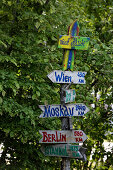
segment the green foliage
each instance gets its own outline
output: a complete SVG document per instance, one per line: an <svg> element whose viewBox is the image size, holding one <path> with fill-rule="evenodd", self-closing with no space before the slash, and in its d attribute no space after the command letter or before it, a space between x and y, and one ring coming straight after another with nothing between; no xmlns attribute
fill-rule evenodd
<svg viewBox="0 0 113 170"><path fill-rule="evenodd" d="M86 169L90 168L97 169L112 169L113 165L111 152L106 152L102 144L105 139L112 139L111 135L105 136L106 132L111 131L112 126L110 122L112 119L112 112L111 107L113 95L112 79L113 77L113 38L112 34L113 22L112 23L113 3L111 0L105 1L75 0L77 1L62 0L54 1L46 0L33 0L29 1L25 0L1 0L0 3L0 143L3 144L3 151L0 160L0 169L44 169L60 169L61 158L45 157L40 150L39 138L40 140L39 130L44 129L60 129L61 123L59 119L45 119L43 120L38 118L41 113L41 111L38 106L40 104L60 104L60 97L59 93L60 89L60 85L54 84L47 78L47 74L54 69L62 69L63 50L57 48L57 41L58 35L66 35L69 24L78 17L80 28L80 36L90 37L90 43L88 51L77 51L76 56L74 70L87 71L86 80L86 85L79 85L73 86L76 90L76 102L84 103L91 109L84 118L73 118L75 127L82 129L87 134L88 139L84 144L87 148L87 157L88 161L85 163L78 160L71 160L71 168ZM92 148L96 148L91 161L89 160L91 154ZM103 159L106 154L107 158L104 163ZM93 109L90 104L95 104ZM99 93L100 98L96 97ZM105 108L105 103L108 106Z"/></svg>

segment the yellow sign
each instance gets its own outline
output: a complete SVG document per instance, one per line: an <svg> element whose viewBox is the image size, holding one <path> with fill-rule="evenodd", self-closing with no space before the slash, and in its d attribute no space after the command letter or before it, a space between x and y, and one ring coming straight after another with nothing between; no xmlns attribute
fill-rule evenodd
<svg viewBox="0 0 113 170"><path fill-rule="evenodd" d="M68 36L66 35L64 36L60 35L58 44L58 48L74 49L87 50L89 45L89 42L90 38L88 37L81 37L77 36L75 37L71 37L69 34Z"/></svg>

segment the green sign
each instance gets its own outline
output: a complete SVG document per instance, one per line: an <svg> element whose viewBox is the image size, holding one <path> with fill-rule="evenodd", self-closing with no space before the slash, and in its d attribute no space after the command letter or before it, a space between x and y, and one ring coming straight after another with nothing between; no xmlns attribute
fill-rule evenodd
<svg viewBox="0 0 113 170"><path fill-rule="evenodd" d="M81 153L79 152L80 146L65 144L59 144L55 145L52 145L42 146L41 151L42 149L43 154L46 156L51 156L64 157L77 158L82 159L83 157Z"/></svg>
<svg viewBox="0 0 113 170"><path fill-rule="evenodd" d="M64 97L65 103L74 102L75 100L75 98L76 94L74 89L69 89L71 90L65 90L65 97L66 95L65 99Z"/></svg>

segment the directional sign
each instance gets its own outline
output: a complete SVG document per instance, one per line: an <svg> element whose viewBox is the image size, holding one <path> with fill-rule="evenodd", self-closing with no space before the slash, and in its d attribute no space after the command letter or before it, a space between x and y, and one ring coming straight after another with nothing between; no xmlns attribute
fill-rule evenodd
<svg viewBox="0 0 113 170"><path fill-rule="evenodd" d="M70 89L68 90L64 90L65 94L64 101L65 103L74 102L75 100L75 98L76 94L74 89Z"/></svg>
<svg viewBox="0 0 113 170"><path fill-rule="evenodd" d="M65 117L78 116L82 116L88 112L89 110L85 104L79 103L74 104L60 105L55 104L57 105L39 105L40 109L43 111L41 115L40 114L40 118L53 117Z"/></svg>
<svg viewBox="0 0 113 170"><path fill-rule="evenodd" d="M60 34L58 44L58 48L74 49L87 50L89 45L89 42L90 38L88 37L83 37L75 36L75 37L68 35L63 35L65 36L61 35Z"/></svg>
<svg viewBox="0 0 113 170"><path fill-rule="evenodd" d="M42 139L38 142L41 143L83 143L87 138L86 134L81 130L64 130L60 131L54 130L39 130L39 132L42 136Z"/></svg>
<svg viewBox="0 0 113 170"><path fill-rule="evenodd" d="M50 80L54 83L66 83L81 84L85 84L85 78L84 78L87 73L88 72L74 71L73 72L69 71L55 70L53 71L47 75Z"/></svg>
<svg viewBox="0 0 113 170"><path fill-rule="evenodd" d="M44 155L46 156L50 156L65 157L76 158L83 159L83 157L81 153L79 152L80 146L67 144L55 144L57 145L52 145L42 146L41 149Z"/></svg>

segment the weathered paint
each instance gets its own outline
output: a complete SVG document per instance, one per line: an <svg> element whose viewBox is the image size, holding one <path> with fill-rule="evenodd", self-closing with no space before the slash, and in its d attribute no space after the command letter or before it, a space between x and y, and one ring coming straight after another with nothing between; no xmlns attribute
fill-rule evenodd
<svg viewBox="0 0 113 170"><path fill-rule="evenodd" d="M79 152L80 146L76 145L64 144L56 144L54 145L50 145L42 146L41 149L44 155L47 156L52 156L63 157L78 158L83 158L82 154Z"/></svg>
<svg viewBox="0 0 113 170"><path fill-rule="evenodd" d="M58 105L39 105L40 109L43 111L41 115L40 114L40 118L55 117L67 117L78 116L82 116L88 112L89 110L85 104L81 103L75 103L77 104L73 104L61 105L62 104Z"/></svg>
<svg viewBox="0 0 113 170"><path fill-rule="evenodd" d="M63 35L65 36L61 35L60 34L58 44L58 48L72 49L87 50L89 45L89 42L90 38L88 37L83 37L75 36L75 37L68 35Z"/></svg>
<svg viewBox="0 0 113 170"><path fill-rule="evenodd" d="M64 130L60 131L54 130L39 130L39 132L42 136L42 139L38 142L41 143L83 143L87 138L86 134L81 130Z"/></svg>
<svg viewBox="0 0 113 170"><path fill-rule="evenodd" d="M64 102L67 103L76 101L75 100L75 98L76 94L74 89L71 89L63 91L65 92Z"/></svg>
<svg viewBox="0 0 113 170"><path fill-rule="evenodd" d="M68 35L73 36L78 36L79 32L79 25L78 21L74 20L70 25L68 29Z"/></svg>
<svg viewBox="0 0 113 170"><path fill-rule="evenodd" d="M70 49L71 50L65 49L64 53L63 66L63 70L69 70L67 69L72 70L73 70L74 63L75 51Z"/></svg>
<svg viewBox="0 0 113 170"><path fill-rule="evenodd" d="M74 63L74 59L76 52L76 50L70 50L66 49L64 50L63 61L63 70L69 70L67 69L73 70ZM74 20L76 21L73 21L70 25L68 29L68 35L73 36L78 36L79 32L79 26L78 21Z"/></svg>
<svg viewBox="0 0 113 170"><path fill-rule="evenodd" d="M69 83L78 84L85 84L85 76L87 72L77 71L72 71L74 72L69 71L55 70L51 72L47 75L50 80L54 83L67 83L71 84Z"/></svg>

